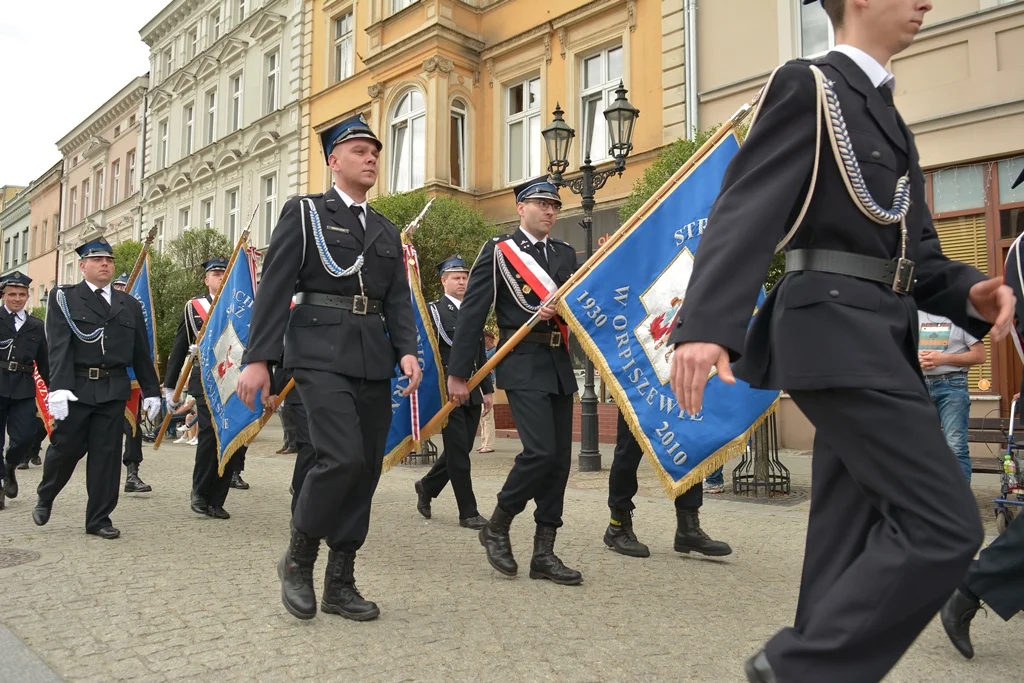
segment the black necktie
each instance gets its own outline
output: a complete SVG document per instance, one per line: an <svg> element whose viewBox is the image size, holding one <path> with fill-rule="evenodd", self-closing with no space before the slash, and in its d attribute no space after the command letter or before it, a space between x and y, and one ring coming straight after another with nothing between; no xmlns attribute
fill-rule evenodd
<svg viewBox="0 0 1024 683"><path fill-rule="evenodd" d="M352 204L348 207L355 217L357 226L359 226L361 233L363 227L360 218L363 213L363 209L361 205L356 204Z"/></svg>
<svg viewBox="0 0 1024 683"><path fill-rule="evenodd" d="M877 89L883 100L887 106L890 115L894 122L898 123L894 102L892 89L886 84L881 84Z"/></svg>
<svg viewBox="0 0 1024 683"><path fill-rule="evenodd" d="M95 293L97 297L100 302L103 309L106 313L110 313L110 306L105 297L102 289L96 289Z"/></svg>
<svg viewBox="0 0 1024 683"><path fill-rule="evenodd" d="M546 243L542 241L534 243L535 250L538 255L538 263L548 272L549 266L546 254Z"/></svg>

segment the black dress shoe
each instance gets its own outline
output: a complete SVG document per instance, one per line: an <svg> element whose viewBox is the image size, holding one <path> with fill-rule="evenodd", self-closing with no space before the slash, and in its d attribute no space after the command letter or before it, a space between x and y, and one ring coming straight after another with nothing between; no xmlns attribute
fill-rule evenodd
<svg viewBox="0 0 1024 683"><path fill-rule="evenodd" d="M209 506L206 513L208 516L219 519L229 519L230 515L223 507L219 506Z"/></svg>
<svg viewBox="0 0 1024 683"><path fill-rule="evenodd" d="M956 649L967 659L973 659L974 652L970 637L970 624L980 606L980 602L976 599L965 595L958 587L950 597L940 611L940 620L947 635Z"/></svg>
<svg viewBox="0 0 1024 683"><path fill-rule="evenodd" d="M460 518L459 523L460 527L478 530L487 525L488 521L487 519L478 514L472 517L462 519Z"/></svg>
<svg viewBox="0 0 1024 683"><path fill-rule="evenodd" d="M779 683L763 649L747 661L745 665L745 672L749 683Z"/></svg>
<svg viewBox="0 0 1024 683"><path fill-rule="evenodd" d="M425 519L430 519L432 515L431 506L431 497L424 492L422 482L418 480L414 483L414 488L417 495L417 510Z"/></svg>
<svg viewBox="0 0 1024 683"><path fill-rule="evenodd" d="M208 512L209 505L205 499L194 491L191 494L190 506L192 511L197 514L206 515Z"/></svg>
<svg viewBox="0 0 1024 683"><path fill-rule="evenodd" d="M22 470L28 470L29 468L29 463L27 462L23 462L17 466L17 469Z"/></svg>
<svg viewBox="0 0 1024 683"><path fill-rule="evenodd" d="M97 536L109 540L117 539L120 535L120 531L116 528L112 526L108 526L95 530L87 531L88 534Z"/></svg>
<svg viewBox="0 0 1024 683"><path fill-rule="evenodd" d="M32 514L34 523L38 526L44 526L49 520L51 513L51 508L41 502L37 502Z"/></svg>
<svg viewBox="0 0 1024 683"><path fill-rule="evenodd" d="M246 490L250 488L250 485L241 478L240 472L235 471L232 475L230 486L232 488L242 490Z"/></svg>
<svg viewBox="0 0 1024 683"><path fill-rule="evenodd" d="M36 466L41 466L42 462L39 455L37 454L38 455L33 455L30 459L30 461L31 465Z"/></svg>

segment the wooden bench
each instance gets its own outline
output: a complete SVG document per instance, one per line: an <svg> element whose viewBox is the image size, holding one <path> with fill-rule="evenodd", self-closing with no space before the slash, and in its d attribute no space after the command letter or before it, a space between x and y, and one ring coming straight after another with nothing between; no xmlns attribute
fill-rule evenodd
<svg viewBox="0 0 1024 683"><path fill-rule="evenodd" d="M999 450L997 454L980 456L972 455L972 472L987 473L1002 473L1002 457L1005 451L1010 420L1006 418L988 418L970 417L968 428L968 443L996 444ZM1015 429L1015 438L1024 438L1024 429L1018 424Z"/></svg>

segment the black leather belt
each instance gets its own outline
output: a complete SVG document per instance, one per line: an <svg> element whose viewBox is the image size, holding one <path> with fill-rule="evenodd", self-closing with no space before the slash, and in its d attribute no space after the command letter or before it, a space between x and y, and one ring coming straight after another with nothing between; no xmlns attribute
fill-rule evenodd
<svg viewBox="0 0 1024 683"><path fill-rule="evenodd" d="M379 314L382 310L382 301L372 300L360 295L346 296L327 294L315 292L301 292L296 295L295 300L296 305L302 304L328 307L349 310L358 315Z"/></svg>
<svg viewBox="0 0 1024 683"><path fill-rule="evenodd" d="M127 376L127 369L124 367L112 368L108 369L92 367L75 367L75 375L79 377L85 377L91 380L97 380L102 378L113 377Z"/></svg>
<svg viewBox="0 0 1024 683"><path fill-rule="evenodd" d="M562 336L559 330L547 332L531 332L526 334L522 340L524 342L534 343L552 347L557 347L562 345ZM515 335L518 330L506 329L499 329L502 343Z"/></svg>
<svg viewBox="0 0 1024 683"><path fill-rule="evenodd" d="M31 364L21 364L16 361L8 361L6 362L0 362L0 370L4 370L10 372L15 372L32 373L35 367Z"/></svg>
<svg viewBox="0 0 1024 683"><path fill-rule="evenodd" d="M799 249L786 252L785 272L814 271L844 275L885 284L900 294L910 294L915 281L914 275L914 263L907 259L900 258L889 260L846 252L820 249Z"/></svg>

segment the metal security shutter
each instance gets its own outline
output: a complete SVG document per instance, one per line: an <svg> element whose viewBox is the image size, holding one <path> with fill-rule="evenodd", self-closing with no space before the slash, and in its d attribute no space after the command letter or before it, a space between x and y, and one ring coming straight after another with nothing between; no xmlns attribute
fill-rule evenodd
<svg viewBox="0 0 1024 683"><path fill-rule="evenodd" d="M938 220L934 222L944 254L950 259L963 262L974 266L984 273L988 273L988 259L985 214L972 215ZM991 341L987 335L983 340L986 350L986 360L984 364L972 367L969 371L968 378L969 387L972 392L979 392L978 383L982 378L989 380L990 386L994 386L991 367Z"/></svg>

